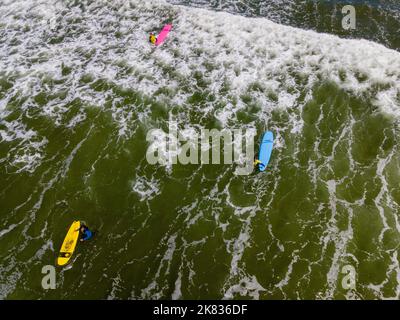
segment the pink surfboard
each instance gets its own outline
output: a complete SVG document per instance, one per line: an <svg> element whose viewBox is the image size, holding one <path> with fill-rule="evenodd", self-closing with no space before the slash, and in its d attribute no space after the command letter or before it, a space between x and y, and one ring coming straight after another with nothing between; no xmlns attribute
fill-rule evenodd
<svg viewBox="0 0 400 320"><path fill-rule="evenodd" d="M166 25L165 25L157 37L157 39L155 45L157 46L163 43L168 34L171 30L172 29L172 25L168 24Z"/></svg>

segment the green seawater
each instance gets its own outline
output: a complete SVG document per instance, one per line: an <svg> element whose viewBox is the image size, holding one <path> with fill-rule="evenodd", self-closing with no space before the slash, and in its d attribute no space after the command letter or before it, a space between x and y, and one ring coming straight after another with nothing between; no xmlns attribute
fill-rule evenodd
<svg viewBox="0 0 400 320"><path fill-rule="evenodd" d="M400 160L398 115L381 107L385 101L396 110L400 103L399 91L386 99L378 94L398 90L399 74L390 67L400 61L398 52L382 47L367 47L393 60L382 60L382 80L346 64L336 71L335 56L312 43L314 35L300 36L289 46L277 39L269 48L253 42L251 32L265 22L226 14L221 18L193 8L168 5L163 2L151 9L136 3L124 17L115 5L92 1L80 6L73 3L40 16L40 10L24 11L25 2L0 5L0 17L13 16L17 24L6 21L0 27L0 165L0 299L354 299L399 298L400 188ZM256 128L256 147L264 130L272 130L277 138L267 172L240 176L234 174L237 164L150 165L146 159L149 142L145 140L150 128L167 132L171 114L177 119L179 128ZM79 244L70 267L56 269L57 286L56 290L44 290L41 286L43 265L53 265L71 221L84 220L97 233L92 240ZM146 34L169 20L174 22L175 32L192 41L182 44L173 33L160 50L154 52L147 43ZM245 21L237 40L249 53L235 46L223 32L230 26ZM348 264L356 271L355 289L342 288L343 269ZM264 60L279 63L260 72L257 79L249 80ZM321 66L329 60L339 80L333 81ZM40 22L55 15L57 19L51 30ZM293 45L303 39L308 54ZM210 23L204 27L193 18L198 16ZM285 37L286 29L270 25ZM367 88L358 92L348 83ZM193 35L187 27L191 23L197 32ZM331 41L328 35L315 42ZM45 7L52 8L53 3L44 1ZM293 49L293 57L284 58ZM242 76L246 81L234 82Z"/></svg>

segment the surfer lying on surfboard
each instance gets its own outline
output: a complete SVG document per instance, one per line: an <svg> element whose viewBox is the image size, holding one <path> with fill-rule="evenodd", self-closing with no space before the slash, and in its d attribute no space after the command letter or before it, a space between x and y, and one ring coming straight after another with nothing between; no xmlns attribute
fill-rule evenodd
<svg viewBox="0 0 400 320"><path fill-rule="evenodd" d="M172 25L170 24L166 24L158 35L157 37L152 33L150 33L149 40L151 43L157 46L164 42L168 34L171 30L172 29Z"/></svg>

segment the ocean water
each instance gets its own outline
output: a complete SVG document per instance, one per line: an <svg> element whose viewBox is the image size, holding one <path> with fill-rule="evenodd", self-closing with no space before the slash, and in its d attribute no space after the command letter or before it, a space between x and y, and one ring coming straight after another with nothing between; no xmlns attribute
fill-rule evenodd
<svg viewBox="0 0 400 320"><path fill-rule="evenodd" d="M396 299L400 299L400 220L400 152L399 148L400 84L399 11L395 1L354 4L360 11L359 28L348 34L341 30L333 12L329 24L314 10L340 6L338 2L314 3L304 12L304 1L169 1L24 1L4 0L0 8L0 299L11 299ZM167 130L171 116L177 121L179 128L256 129L258 138L266 129L274 132L276 140L269 168L265 174L234 175L236 165L151 165L146 161L147 133L152 129ZM79 246L70 267L57 270L57 289L45 290L41 287L43 265L53 265L69 225L76 219L83 220L97 232L94 239ZM148 33L159 31L168 21L174 26L165 44L156 49L148 44ZM355 287L349 290L343 284L345 266L355 269Z"/></svg>

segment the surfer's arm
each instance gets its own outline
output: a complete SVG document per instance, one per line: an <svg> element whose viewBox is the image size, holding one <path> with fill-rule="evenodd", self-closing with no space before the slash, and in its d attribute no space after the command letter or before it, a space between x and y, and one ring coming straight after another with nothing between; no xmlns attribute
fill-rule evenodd
<svg viewBox="0 0 400 320"><path fill-rule="evenodd" d="M90 237L86 234L87 233L83 234L80 240L80 241L84 241L88 239Z"/></svg>

